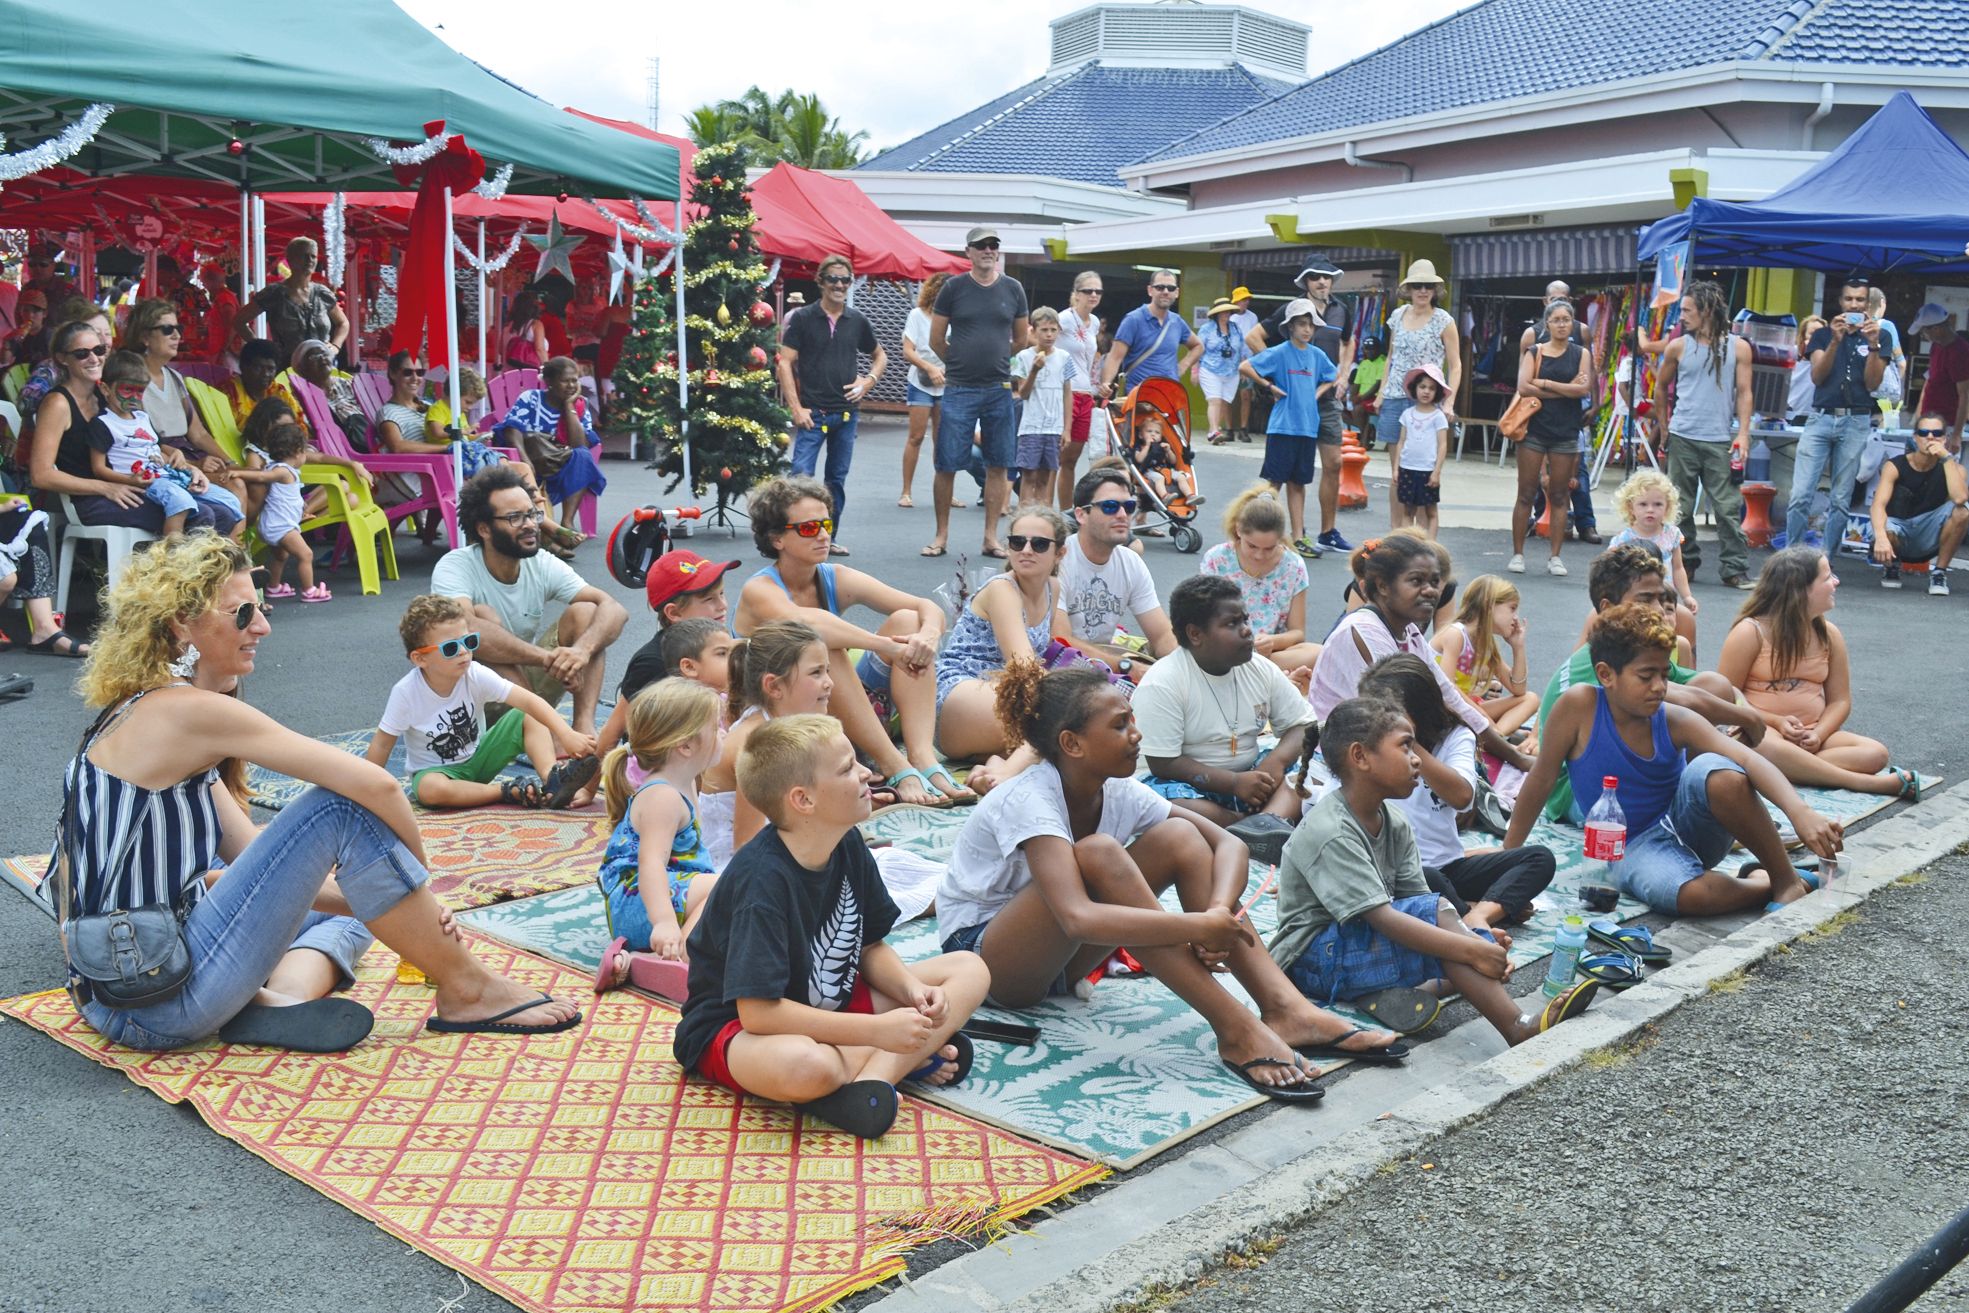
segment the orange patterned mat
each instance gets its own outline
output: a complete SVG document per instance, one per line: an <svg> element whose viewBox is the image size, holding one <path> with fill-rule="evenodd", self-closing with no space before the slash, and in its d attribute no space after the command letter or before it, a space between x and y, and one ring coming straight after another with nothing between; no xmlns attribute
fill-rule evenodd
<svg viewBox="0 0 1969 1313"><path fill-rule="evenodd" d="M83 1022L60 990L0 1002L0 1009L172 1102L189 1101L218 1133L522 1308L542 1313L624 1313L653 1310L783 1313L816 1309L904 1271L906 1252L958 1231L989 1232L1000 1224L1106 1176L1106 1171L906 1096L893 1132L870 1143L682 1075L670 1054L675 1011L628 990L588 1003L589 978L518 951L478 940L474 949L489 967L544 990L584 999L584 1024L562 1034L527 1038L423 1034L432 991L395 981L395 955L373 949L351 994L376 1012L376 1032L348 1055L317 1056L211 1043L171 1054L147 1054L109 1044Z"/></svg>
<svg viewBox="0 0 1969 1313"><path fill-rule="evenodd" d="M532 811L502 807L446 812L418 811L417 818L430 866L430 887L443 903L460 911L538 894L554 892L592 881L599 870L611 828L599 805L582 811ZM30 854L6 859L0 865L0 879L33 897L45 872L48 856Z"/></svg>

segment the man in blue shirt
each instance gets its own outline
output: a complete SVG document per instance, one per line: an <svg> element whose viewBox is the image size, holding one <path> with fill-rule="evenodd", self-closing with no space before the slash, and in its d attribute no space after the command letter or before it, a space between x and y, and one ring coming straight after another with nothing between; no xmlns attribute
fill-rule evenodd
<svg viewBox="0 0 1969 1313"><path fill-rule="evenodd" d="M1797 446L1796 461L1786 524L1787 543L1802 544L1819 484L1829 465L1831 502L1825 520L1824 541L1827 556L1835 556L1844 535L1848 513L1875 406L1872 392L1880 386L1886 359L1880 348L1880 323L1867 315L1868 284L1864 278L1849 277L1840 292L1840 312L1806 344L1814 387L1811 412Z"/></svg>
<svg viewBox="0 0 1969 1313"><path fill-rule="evenodd" d="M1157 270L1148 283L1149 302L1125 315L1116 329L1112 347L1102 371L1101 394L1110 395L1116 381L1124 377L1129 390L1150 378L1180 379L1201 357L1203 346L1175 306L1181 285L1175 270ZM1178 364L1179 352L1185 342L1191 343Z"/></svg>
<svg viewBox="0 0 1969 1313"><path fill-rule="evenodd" d="M1259 477L1284 489L1294 548L1301 556L1318 557L1322 551L1305 531L1305 488L1315 477L1323 401L1338 378L1337 364L1313 343L1317 313L1312 301L1302 298L1289 303L1283 313L1287 339L1240 363L1239 373L1274 398L1267 430L1266 450ZM1338 456L1338 446L1328 448L1330 460Z"/></svg>

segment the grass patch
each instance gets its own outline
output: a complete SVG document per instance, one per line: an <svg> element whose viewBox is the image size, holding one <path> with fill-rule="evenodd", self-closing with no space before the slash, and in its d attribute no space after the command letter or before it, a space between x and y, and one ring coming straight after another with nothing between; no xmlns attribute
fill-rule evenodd
<svg viewBox="0 0 1969 1313"><path fill-rule="evenodd" d="M1177 1306L1195 1292L1215 1286L1226 1271L1249 1271L1264 1265L1284 1243L1285 1236L1280 1234L1251 1242L1239 1250L1227 1254L1194 1282L1180 1286L1158 1285L1146 1290L1137 1300L1116 1306L1115 1313L1161 1313Z"/></svg>
<svg viewBox="0 0 1969 1313"><path fill-rule="evenodd" d="M1848 908L1804 934L1803 938L1814 940L1822 940L1837 936L1848 928L1861 922L1863 918L1857 909Z"/></svg>
<svg viewBox="0 0 1969 1313"><path fill-rule="evenodd" d="M1712 994L1724 994L1737 992L1744 988L1748 981L1748 971L1741 968L1709 982L1706 990Z"/></svg>
<svg viewBox="0 0 1969 1313"><path fill-rule="evenodd" d="M1913 872L1903 876L1894 881L1895 886L1911 886L1924 884L1930 882L1931 876L1927 870ZM1956 850L1959 854L1969 849L1969 844Z"/></svg>
<svg viewBox="0 0 1969 1313"><path fill-rule="evenodd" d="M1582 1066L1591 1071L1605 1071L1617 1068L1659 1043L1660 1033L1657 1024L1648 1023L1632 1035L1615 1044L1588 1052L1581 1061Z"/></svg>

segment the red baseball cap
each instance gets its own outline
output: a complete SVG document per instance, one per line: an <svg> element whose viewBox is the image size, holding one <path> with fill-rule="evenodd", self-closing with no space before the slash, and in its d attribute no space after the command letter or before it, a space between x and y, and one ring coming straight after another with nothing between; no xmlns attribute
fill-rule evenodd
<svg viewBox="0 0 1969 1313"><path fill-rule="evenodd" d="M659 612L664 605L683 594L704 590L719 580L725 572L740 565L741 561L712 562L689 550L677 549L662 554L651 566L646 576L646 591L650 609Z"/></svg>

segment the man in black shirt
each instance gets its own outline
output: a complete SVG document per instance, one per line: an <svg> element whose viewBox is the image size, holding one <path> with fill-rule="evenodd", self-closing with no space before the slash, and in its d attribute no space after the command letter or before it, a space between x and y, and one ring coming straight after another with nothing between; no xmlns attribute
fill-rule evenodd
<svg viewBox="0 0 1969 1313"><path fill-rule="evenodd" d="M1935 561L1929 572L1930 596L1949 596L1948 568L1969 527L1969 483L1962 466L1948 457L1949 420L1937 412L1924 412L1916 420L1912 450L1884 464L1871 507L1873 559L1884 565L1883 588L1900 588L1902 561Z"/></svg>
<svg viewBox="0 0 1969 1313"><path fill-rule="evenodd" d="M737 852L719 877L688 940L689 992L673 1038L675 1057L684 1069L736 1091L790 1104L866 1139L884 1135L897 1116L896 1083L907 1079L938 1087L961 1080L970 1066L970 1041L957 1031L986 996L990 972L973 952L947 953L908 965L884 941L899 915L858 827L871 810L865 771L833 717L807 714L775 718L753 732L737 762L737 787L772 822Z"/></svg>
<svg viewBox="0 0 1969 1313"><path fill-rule="evenodd" d="M1787 509L1786 531L1788 545L1802 545L1821 477L1829 471L1831 500L1825 518L1824 547L1828 557L1836 556L1843 537L1857 474L1876 407L1871 393L1880 386L1886 360L1880 350L1880 324L1867 315L1868 282L1855 275L1847 279L1840 290L1840 312L1831 317L1828 327L1818 329L1806 345L1814 391L1810 415L1798 442L1790 502Z"/></svg>
<svg viewBox="0 0 1969 1313"><path fill-rule="evenodd" d="M846 488L857 433L859 404L881 377L888 359L867 318L846 303L854 278L851 262L843 255L829 255L820 262L816 276L822 293L819 303L790 313L782 329L778 355L778 377L796 427L791 462L795 474L813 476L823 442L828 446L824 480L832 496L836 529L830 555L850 555L838 539L847 499ZM873 359L867 375L859 372L859 356Z"/></svg>

